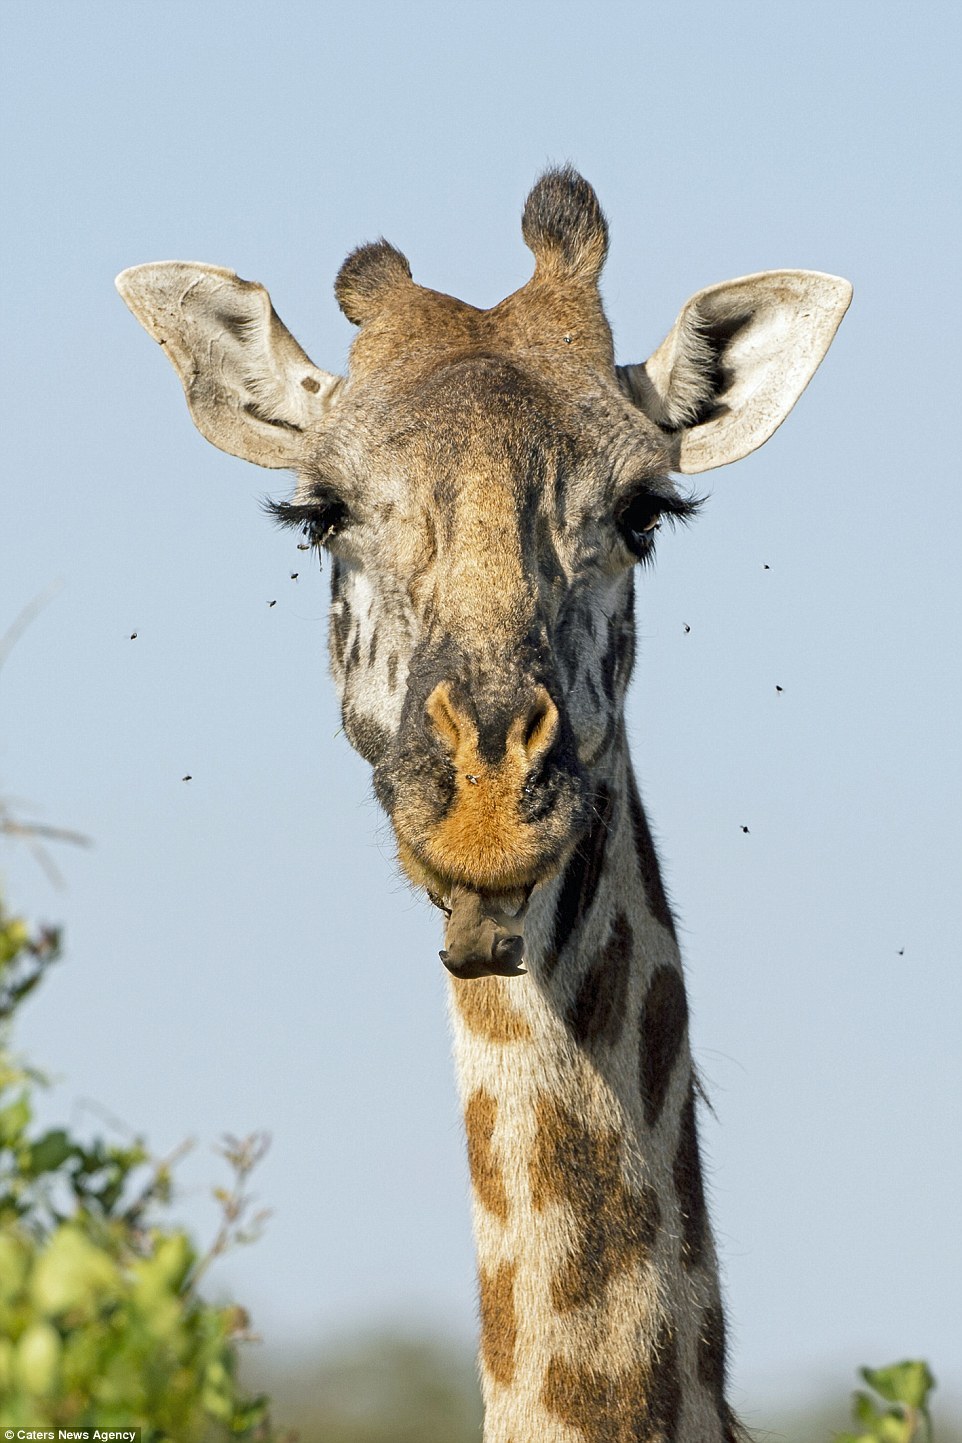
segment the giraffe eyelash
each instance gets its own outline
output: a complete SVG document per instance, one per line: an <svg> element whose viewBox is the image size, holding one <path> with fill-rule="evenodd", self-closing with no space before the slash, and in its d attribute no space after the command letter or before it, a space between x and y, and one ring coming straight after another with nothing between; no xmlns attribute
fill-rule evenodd
<svg viewBox="0 0 962 1443"><path fill-rule="evenodd" d="M654 553L655 533L665 520L672 526L678 523L686 524L695 517L703 504L703 498L693 496L687 498L659 493L644 485L633 492L617 510L615 518L618 529L625 544L634 557L643 564L651 561Z"/></svg>
<svg viewBox="0 0 962 1443"><path fill-rule="evenodd" d="M263 504L265 512L281 527L305 532L312 545L319 547L325 545L333 535L342 530L348 518L348 509L334 493L318 493L315 501L307 504L266 500Z"/></svg>

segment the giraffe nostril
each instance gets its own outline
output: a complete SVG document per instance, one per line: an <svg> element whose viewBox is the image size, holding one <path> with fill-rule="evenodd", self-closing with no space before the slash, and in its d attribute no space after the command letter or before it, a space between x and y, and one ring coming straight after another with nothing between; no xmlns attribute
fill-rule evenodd
<svg viewBox="0 0 962 1443"><path fill-rule="evenodd" d="M526 719L523 740L524 749L530 761L534 762L549 750L557 734L559 719L558 709L545 688L538 686Z"/></svg>
<svg viewBox="0 0 962 1443"><path fill-rule="evenodd" d="M428 727L447 749L456 768L471 786L477 786L483 776L493 768L499 769L509 757L528 772L549 753L557 736L560 724L559 711L546 688L540 684L528 690L524 701L517 699L511 709L491 703L479 713L475 697L465 697L457 683L443 681L436 685L426 701L424 713Z"/></svg>
<svg viewBox="0 0 962 1443"><path fill-rule="evenodd" d="M425 705L425 713L433 728L450 750L452 754L456 754L464 731L464 721L451 696L450 685L446 682L441 682L432 691Z"/></svg>

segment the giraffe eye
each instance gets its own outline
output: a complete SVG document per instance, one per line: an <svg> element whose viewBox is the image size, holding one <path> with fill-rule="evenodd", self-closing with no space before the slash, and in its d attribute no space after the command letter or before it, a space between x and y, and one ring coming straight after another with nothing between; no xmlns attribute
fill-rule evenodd
<svg viewBox="0 0 962 1443"><path fill-rule="evenodd" d="M322 548L340 528L342 518L325 511L304 524L303 533L308 543L315 548Z"/></svg>
<svg viewBox="0 0 962 1443"><path fill-rule="evenodd" d="M619 530L630 551L638 558L644 557L650 550L654 540L654 534L660 525L665 506L664 499L644 491L638 491L625 505L618 514L617 519Z"/></svg>

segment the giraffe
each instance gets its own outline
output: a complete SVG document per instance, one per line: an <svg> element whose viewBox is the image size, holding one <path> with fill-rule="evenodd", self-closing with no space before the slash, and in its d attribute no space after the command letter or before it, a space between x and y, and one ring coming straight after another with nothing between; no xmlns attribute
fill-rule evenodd
<svg viewBox="0 0 962 1443"><path fill-rule="evenodd" d="M679 480L748 455L777 429L822 360L852 296L848 282L816 272L770 271L697 291L649 361L618 366L598 287L609 235L595 192L570 166L545 172L526 200L521 232L536 261L530 281L488 311L415 284L406 257L384 240L354 250L336 277L336 300L356 329L346 378L316 368L275 313L265 289L218 267L174 261L135 267L118 277L120 294L176 367L201 434L232 455L297 474L292 499L268 504L277 522L299 530L331 557L330 656L347 738L372 767L375 794L392 822L401 869L443 912L455 1059L465 1124L477 1253L485 1443L729 1443L743 1434L726 1400L725 1322L702 1175L685 984L676 931L627 748L624 703L635 655L635 576L653 557L659 526L691 519L699 504Z"/></svg>

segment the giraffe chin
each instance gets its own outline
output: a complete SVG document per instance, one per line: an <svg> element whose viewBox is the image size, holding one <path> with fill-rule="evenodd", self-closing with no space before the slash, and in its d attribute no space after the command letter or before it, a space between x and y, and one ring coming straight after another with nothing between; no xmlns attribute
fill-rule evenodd
<svg viewBox="0 0 962 1443"><path fill-rule="evenodd" d="M439 954L447 970L462 980L494 975L511 976L523 975L526 970L521 964L524 953L524 924L530 898L536 882L493 890L477 888L445 877L425 866L406 843L398 838L398 860L411 881L425 890L431 900L446 916L444 947Z"/></svg>
<svg viewBox="0 0 962 1443"><path fill-rule="evenodd" d="M452 887L443 906L447 914L444 948L439 955L447 970L461 980L494 975L507 977L522 975L527 971L521 964L524 954L524 922L530 890L498 896L483 894L458 885Z"/></svg>

